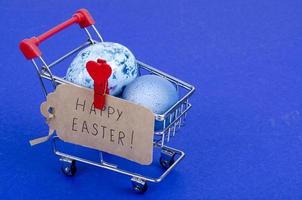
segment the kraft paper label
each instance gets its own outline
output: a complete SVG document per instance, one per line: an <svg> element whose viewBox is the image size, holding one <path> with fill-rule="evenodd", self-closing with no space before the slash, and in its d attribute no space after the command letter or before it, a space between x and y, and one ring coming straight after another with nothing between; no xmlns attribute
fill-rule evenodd
<svg viewBox="0 0 302 200"><path fill-rule="evenodd" d="M112 96L106 95L106 103L102 111L93 107L93 90L69 84L60 84L55 91L47 96L47 101L42 103L40 108L42 115L46 117L47 124L49 125L49 135L32 141L31 144L34 145L48 140L55 130L60 139L64 141L99 150L125 158L141 164L148 165L152 163L153 155L153 140L154 116L151 111L143 107Z"/></svg>

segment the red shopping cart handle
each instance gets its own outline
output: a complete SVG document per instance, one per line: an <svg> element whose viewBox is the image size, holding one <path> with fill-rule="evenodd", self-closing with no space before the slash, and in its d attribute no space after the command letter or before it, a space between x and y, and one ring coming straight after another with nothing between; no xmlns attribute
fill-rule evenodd
<svg viewBox="0 0 302 200"><path fill-rule="evenodd" d="M86 9L80 9L69 19L66 21L58 25L46 32L42 34L37 37L33 37L29 39L25 39L21 41L19 45L20 49L26 58L27 59L32 59L41 56L41 52L38 46L41 43L52 36L70 26L75 23L79 24L81 28L84 28L93 25L95 22L91 15L90 14Z"/></svg>

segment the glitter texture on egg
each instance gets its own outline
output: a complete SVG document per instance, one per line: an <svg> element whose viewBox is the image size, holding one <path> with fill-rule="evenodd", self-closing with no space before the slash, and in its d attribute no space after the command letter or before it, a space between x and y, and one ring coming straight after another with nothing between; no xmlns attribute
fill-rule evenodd
<svg viewBox="0 0 302 200"><path fill-rule="evenodd" d="M154 75L145 75L138 78L126 87L123 93L122 97L126 100L143 106L148 108L154 113L158 114L162 114L166 111L175 103L176 103L179 97L178 93L175 87L172 83L165 79L161 77Z"/></svg>
<svg viewBox="0 0 302 200"><path fill-rule="evenodd" d="M91 60L96 61L99 59L104 59L111 66L112 70L112 74L109 79L109 85L110 95L119 95L122 91L125 86L130 83L136 78L138 74L138 70L135 58L133 54L126 47L122 45L117 43L107 42L100 42L102 43L97 43L86 48L79 52L72 62L66 73L65 79L76 84L89 88L93 88L93 80L89 75L86 69L86 63Z"/></svg>
<svg viewBox="0 0 302 200"><path fill-rule="evenodd" d="M122 97L126 100L137 104L145 107L149 109L156 114L163 114L173 105L177 102L179 98L179 94L176 88L172 83L165 79L161 77L154 75L145 75L140 77L139 77L134 81L127 86L124 91ZM159 130L162 129L162 122L156 120L155 125L155 130Z"/></svg>

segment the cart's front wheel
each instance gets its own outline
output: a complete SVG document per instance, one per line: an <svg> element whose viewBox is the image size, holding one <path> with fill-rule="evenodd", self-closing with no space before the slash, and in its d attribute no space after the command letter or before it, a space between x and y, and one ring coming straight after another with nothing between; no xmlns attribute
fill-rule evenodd
<svg viewBox="0 0 302 200"><path fill-rule="evenodd" d="M76 172L77 168L76 170L76 164L75 160L65 159L67 158L61 158L60 161L62 162L61 169L63 173L67 176L74 176Z"/></svg>
<svg viewBox="0 0 302 200"><path fill-rule="evenodd" d="M164 149L161 151L160 162L161 166L165 169L168 169L172 164L173 166L174 160L175 162L175 157L176 153L172 151Z"/></svg>
<svg viewBox="0 0 302 200"><path fill-rule="evenodd" d="M133 177L131 180L132 182L132 187L133 191L139 194L142 194L146 192L148 188L147 182L141 179Z"/></svg>

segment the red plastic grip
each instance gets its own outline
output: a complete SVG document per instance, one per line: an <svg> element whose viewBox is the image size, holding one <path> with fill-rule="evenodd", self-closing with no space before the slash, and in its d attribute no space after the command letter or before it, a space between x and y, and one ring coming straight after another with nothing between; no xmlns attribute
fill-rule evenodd
<svg viewBox="0 0 302 200"><path fill-rule="evenodd" d="M79 24L81 28L84 28L92 25L96 22L94 20L88 11L88 10L84 9L80 9L69 19L66 21L58 25L46 32L42 34L37 37L33 37L29 39L25 39L20 42L19 47L21 51L27 59L32 59L41 56L42 53L38 47L40 43L41 43L52 36L70 26L75 23Z"/></svg>

